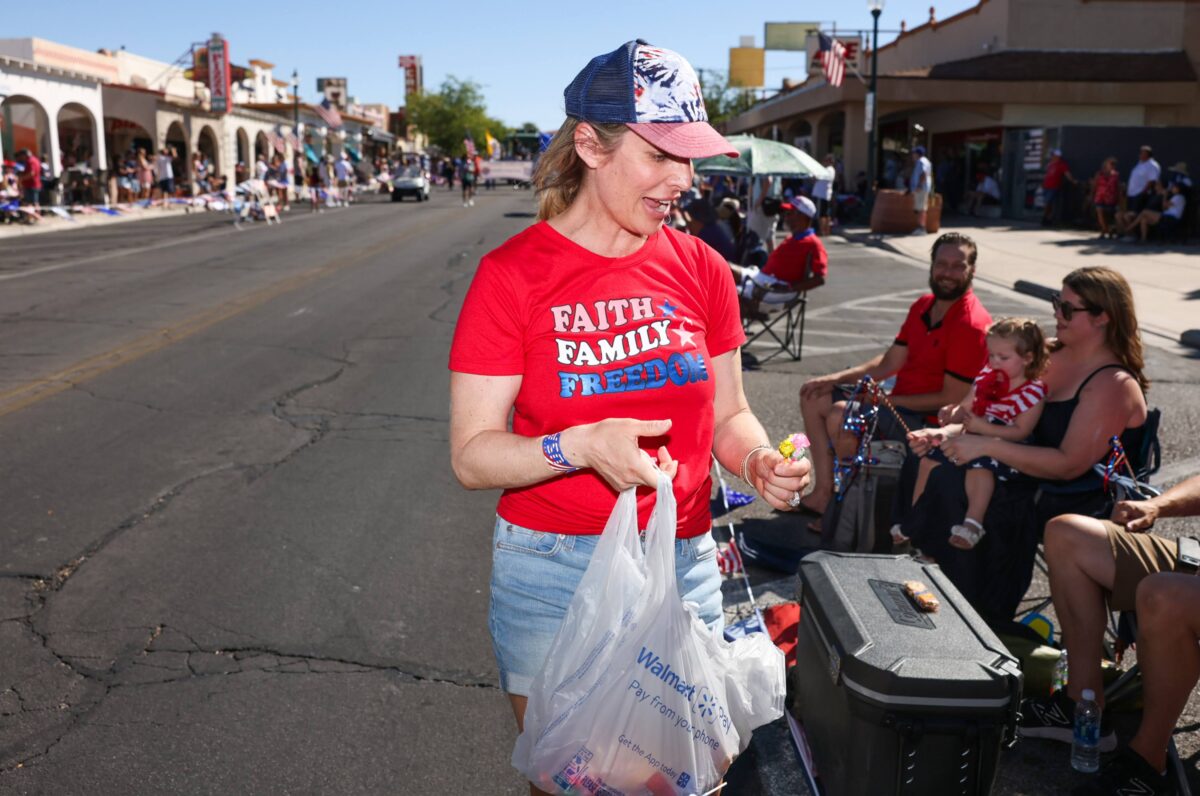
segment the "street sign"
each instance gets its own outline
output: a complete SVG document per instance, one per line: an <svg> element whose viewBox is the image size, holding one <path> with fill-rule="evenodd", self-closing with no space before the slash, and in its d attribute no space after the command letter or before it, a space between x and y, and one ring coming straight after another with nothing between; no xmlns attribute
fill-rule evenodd
<svg viewBox="0 0 1200 796"><path fill-rule="evenodd" d="M420 55L400 55L398 61L398 66L405 71L405 88L406 96L415 96L423 91L423 69Z"/></svg>
<svg viewBox="0 0 1200 796"><path fill-rule="evenodd" d="M873 127L876 97L874 92L868 92L865 97L864 116L864 132L871 134Z"/></svg>
<svg viewBox="0 0 1200 796"><path fill-rule="evenodd" d="M765 85L765 50L760 48L747 47L729 48L729 76L728 83L729 87L748 88L759 88Z"/></svg>
<svg viewBox="0 0 1200 796"><path fill-rule="evenodd" d="M764 49L771 50L805 51L809 34L815 34L819 29L819 24L814 22L793 22L781 23L765 22Z"/></svg>
<svg viewBox="0 0 1200 796"><path fill-rule="evenodd" d="M211 108L215 112L222 113L229 112L231 103L230 98L231 79L228 42L222 38L214 36L207 47L208 72Z"/></svg>

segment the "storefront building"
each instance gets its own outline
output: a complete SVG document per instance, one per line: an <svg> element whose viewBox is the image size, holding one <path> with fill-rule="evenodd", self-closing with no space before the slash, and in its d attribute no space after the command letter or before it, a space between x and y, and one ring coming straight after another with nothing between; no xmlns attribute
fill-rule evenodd
<svg viewBox="0 0 1200 796"><path fill-rule="evenodd" d="M1163 165L1180 161L1200 165L1200 4L1177 0L981 0L976 6L943 21L932 18L879 49L877 86L878 176L880 187L892 187L903 178L912 147L923 144L934 162L936 188L953 208L983 171L994 175L1002 186L1004 216L1015 218L1037 212L1040 180L1051 149L1062 148L1077 177L1087 180L1108 154L1116 156L1123 175L1133 166L1140 143L1152 145ZM849 72L842 86L833 88L818 77L761 103L725 124L725 133L749 133L803 145L818 157L832 151L841 160L848 189L867 167L866 86ZM862 58L863 77L869 81L870 54Z"/></svg>

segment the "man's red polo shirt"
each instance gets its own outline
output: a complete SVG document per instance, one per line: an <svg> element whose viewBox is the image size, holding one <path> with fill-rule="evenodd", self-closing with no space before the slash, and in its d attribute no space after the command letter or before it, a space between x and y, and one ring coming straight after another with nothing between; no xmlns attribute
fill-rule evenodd
<svg viewBox="0 0 1200 796"><path fill-rule="evenodd" d="M940 322L933 325L929 315L935 301L934 294L923 295L911 307L894 343L908 347L907 359L898 372L892 394L898 396L937 393L942 390L945 374L970 384L987 361L986 332L992 322L991 317L971 289L948 309Z"/></svg>
<svg viewBox="0 0 1200 796"><path fill-rule="evenodd" d="M827 253L819 237L809 228L803 232L792 235L771 253L762 271L766 274L787 282L793 283L802 281L809 276L827 277L828 267ZM811 271L808 270L811 257Z"/></svg>

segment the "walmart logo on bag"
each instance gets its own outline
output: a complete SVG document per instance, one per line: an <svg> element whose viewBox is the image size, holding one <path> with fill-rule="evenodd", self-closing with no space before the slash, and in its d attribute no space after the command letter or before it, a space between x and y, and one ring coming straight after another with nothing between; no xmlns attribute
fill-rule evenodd
<svg viewBox="0 0 1200 796"><path fill-rule="evenodd" d="M685 681L671 668L670 664L662 661L656 653L643 646L637 658L637 662L643 665L647 670L674 690L685 697L690 701L694 695L696 686Z"/></svg>

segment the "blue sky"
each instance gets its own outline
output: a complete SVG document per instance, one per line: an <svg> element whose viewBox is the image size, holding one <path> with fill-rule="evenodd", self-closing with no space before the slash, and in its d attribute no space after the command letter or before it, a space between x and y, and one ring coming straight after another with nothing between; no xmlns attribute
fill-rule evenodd
<svg viewBox="0 0 1200 796"><path fill-rule="evenodd" d="M317 76L348 77L350 94L365 102L404 103L403 75L396 65L398 54L422 54L426 90L435 90L449 74L482 85L490 114L515 127L530 120L543 129L555 129L562 119L562 90L591 57L636 37L681 52L697 68L727 70L729 48L738 46L740 35L754 35L756 46L762 46L764 22L819 21L825 29L871 28L866 0L785 2L756 0L607 0L585 3L406 2L262 3L228 0L100 8L91 0L59 0L42 13L9 15L2 37L36 36L87 49L124 47L137 53L169 62L216 30L227 36L235 64L256 58L276 64L276 76L288 80L294 67L300 69L302 98L313 98ZM897 30L902 19L912 28L928 19L931 0L888 0L880 20L880 30ZM777 88L785 77L804 78L804 53L768 52L766 59L766 83ZM976 4L975 0L934 1L940 20ZM895 34L880 35L881 45Z"/></svg>

